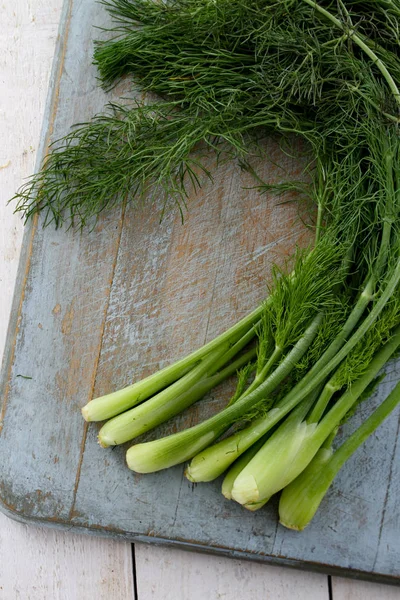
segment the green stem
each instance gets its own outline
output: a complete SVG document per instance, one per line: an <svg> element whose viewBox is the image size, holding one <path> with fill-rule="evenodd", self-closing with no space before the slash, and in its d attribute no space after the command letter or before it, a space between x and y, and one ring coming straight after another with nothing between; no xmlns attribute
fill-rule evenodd
<svg viewBox="0 0 400 600"><path fill-rule="evenodd" d="M273 367L278 361L281 357L283 352L282 347L276 346L271 356L267 362L261 370L256 376L251 384L247 389L242 395L241 397L247 396L251 393L256 389L263 383Z"/></svg>
<svg viewBox="0 0 400 600"><path fill-rule="evenodd" d="M322 225L323 213L323 209L322 202L318 202L317 220L316 223L315 244L317 244L320 238Z"/></svg>
<svg viewBox="0 0 400 600"><path fill-rule="evenodd" d="M329 402L334 394L338 390L337 386L334 386L330 379L324 387L320 396L311 413L307 419L307 423L317 423L321 418Z"/></svg>
<svg viewBox="0 0 400 600"><path fill-rule="evenodd" d="M347 320L333 342L329 346L303 379L296 387L299 389L314 381L315 376L318 378L318 384L322 382L331 371L330 364L340 350L343 347L365 311L368 305L373 300L374 278L370 277ZM326 374L324 371L324 377L319 377L322 368L326 367ZM282 404L287 402L287 398L282 400ZM336 361L334 366L338 364Z"/></svg>
<svg viewBox="0 0 400 600"><path fill-rule="evenodd" d="M385 212L382 233L382 239L380 249L376 263L376 277L379 277L387 261L388 254L390 249L390 239L395 215L394 214L394 201L395 193L393 175L393 153L387 150L385 158L386 175L385 198Z"/></svg>
<svg viewBox="0 0 400 600"><path fill-rule="evenodd" d="M318 202L317 215L315 236L314 245L316 246L321 236L322 221L323 217L324 205L324 200L326 183L325 181L324 170L321 164L321 161L318 161L318 181L319 185L318 190Z"/></svg>
<svg viewBox="0 0 400 600"><path fill-rule="evenodd" d="M299 402L303 399L316 387L310 383L323 367L332 359L343 344L361 317L367 305L372 300L372 281L369 281L364 291L340 332L333 342L307 374L268 414L253 421L249 427L243 429L214 445L209 447L193 458L190 467L197 481L203 481L203 476L205 481L209 481L218 477L244 452L291 410ZM303 394L301 389L309 384L309 389Z"/></svg>
<svg viewBox="0 0 400 600"><path fill-rule="evenodd" d="M278 429L264 445L235 480L232 491L232 497L242 504L257 502L262 502L291 483L310 463L326 439L337 427L343 418L353 406L360 396L375 378L381 369L389 359L400 344L400 327L398 327L389 342L384 345L371 362L367 372L356 381L340 398L318 425L302 421L301 404Z"/></svg>
<svg viewBox="0 0 400 600"><path fill-rule="evenodd" d="M391 338L376 355L371 362L366 373L350 385L349 389L344 393L318 425L315 436L316 444L322 444L327 437L340 422L356 401L368 386L374 379L385 364L390 358L400 345L400 327L397 327Z"/></svg>
<svg viewBox="0 0 400 600"><path fill-rule="evenodd" d="M371 415L335 452L330 462L330 468L337 473L343 465L350 457L354 453L397 406L400 402L400 381L395 387L389 395L375 411Z"/></svg>
<svg viewBox="0 0 400 600"><path fill-rule="evenodd" d="M138 472L154 472L184 462L202 450L223 433L231 424L239 419L256 404L267 397L283 380L306 352L316 335L322 320L322 315L317 315L309 326L303 336L297 343L280 364L260 386L250 394L239 399L234 403L212 417L195 426L175 434L153 441L133 446L126 452L128 467Z"/></svg>
<svg viewBox="0 0 400 600"><path fill-rule="evenodd" d="M290 484L283 490L279 505L279 515L281 524L291 529L302 530L308 525L314 516L321 502L342 466L398 405L400 401L400 381L390 394L362 425L332 454L332 449L327 447L328 439L305 470Z"/></svg>
<svg viewBox="0 0 400 600"><path fill-rule="evenodd" d="M314 377L302 387L301 395L310 393L314 387L322 382L329 374L349 353L361 340L364 335L374 323L384 308L386 304L391 297L399 283L400 279L400 259L398 259L396 266L390 279L385 289L367 316L349 340L342 347L324 368L318 368L319 360L302 381L304 381L311 373ZM368 292L364 291L361 296L366 293L366 302L368 299Z"/></svg>
<svg viewBox="0 0 400 600"><path fill-rule="evenodd" d="M248 331L252 330L255 336L255 325L261 317L264 306L260 304L258 308L216 338L188 356L138 382L118 391L102 396L91 401L81 409L85 421L102 421L119 414L145 400L183 376L208 354L227 342L234 343Z"/></svg>
<svg viewBox="0 0 400 600"><path fill-rule="evenodd" d="M301 531L307 526L315 514L333 479L329 479L327 468L333 453L332 448L322 447L302 473L287 486L283 490L280 497L279 508L279 520L282 525L290 529Z"/></svg>
<svg viewBox="0 0 400 600"><path fill-rule="evenodd" d="M261 448L267 440L271 432L269 432L259 440L236 460L225 476L222 485L221 491L224 497L230 500L232 499L232 493L233 484L236 478L245 467ZM190 474L186 469L185 474L190 481Z"/></svg>
<svg viewBox="0 0 400 600"><path fill-rule="evenodd" d="M332 445L334 440L337 435L339 429L339 425L337 426L336 426L325 440L321 446L321 450L323 448L327 449L331 448Z"/></svg>
<svg viewBox="0 0 400 600"><path fill-rule="evenodd" d="M400 123L400 118L384 111L380 106L365 94L356 86L346 82L347 87L353 92L358 94L367 102L378 112L380 113L386 118L392 122L398 124Z"/></svg>
<svg viewBox="0 0 400 600"><path fill-rule="evenodd" d="M254 329L252 328L246 333L234 344L224 353L220 353L220 358L215 360L215 361L211 366L208 371L208 375L213 375L219 371L225 365L231 360L244 348L251 342L254 337ZM253 358L256 354L256 347L251 351L251 355Z"/></svg>
<svg viewBox="0 0 400 600"><path fill-rule="evenodd" d="M235 344L227 350L228 342L208 355L194 368L180 379L162 391L145 402L117 416L106 422L99 432L98 439L101 446L105 447L124 443L152 429L163 422L178 414L201 398L213 387L253 359L256 354L256 347L241 357L221 373L217 373L221 367L228 362L241 350L247 345L253 336L251 329Z"/></svg>
<svg viewBox="0 0 400 600"><path fill-rule="evenodd" d="M195 481L212 480L219 476L244 452L262 436L274 426L300 402L328 377L330 373L349 353L373 324L383 309L398 284L400 277L400 260L385 290L378 301L369 314L353 335L348 339L351 332L354 328L371 300L374 283L373 278L370 278L341 331L325 352L300 382L265 416L255 420L250 426L206 449L193 458L190 467L199 471L199 478Z"/></svg>
<svg viewBox="0 0 400 600"><path fill-rule="evenodd" d="M261 448L238 475L233 484L232 491L232 498L243 505L263 504L275 493L281 489L292 480L292 469L298 462L298 456L309 439L313 434L317 425L313 424L310 425L304 420L315 400L314 394L309 394L289 415L286 419L267 440Z"/></svg>
<svg viewBox="0 0 400 600"><path fill-rule="evenodd" d="M400 93L396 84L386 66L383 62L367 44L363 40L361 36L355 31L351 29L347 30L341 21L324 8L319 5L313 0L302 0L305 2L327 18L339 28L347 34L347 36L353 40L373 62L377 67L386 81L395 98L400 107Z"/></svg>

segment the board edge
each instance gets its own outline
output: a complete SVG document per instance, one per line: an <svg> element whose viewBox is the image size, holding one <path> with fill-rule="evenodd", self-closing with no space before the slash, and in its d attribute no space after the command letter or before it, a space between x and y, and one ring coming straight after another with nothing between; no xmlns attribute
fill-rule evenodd
<svg viewBox="0 0 400 600"><path fill-rule="evenodd" d="M16 339L18 335L20 314L22 302L26 285L27 273L29 269L33 239L38 225L38 219L37 215L25 223L11 306L0 372L0 397L1 401L0 412L0 436L2 431L6 408L11 369L13 364ZM38 172L47 153L53 128L55 116L58 104L58 93L64 61L72 9L73 0L64 0L62 7L50 75L48 91L44 110L34 171Z"/></svg>
<svg viewBox="0 0 400 600"><path fill-rule="evenodd" d="M145 536L145 535L105 528L100 525L82 525L60 520L50 521L44 518L23 515L6 504L0 496L0 511L9 518L22 524L33 526L40 526L74 534L84 534L111 540L123 541L135 544L140 543L167 548L173 548L190 552L199 553L220 557L254 562L265 565L281 567L288 567L292 569L323 575L327 575L400 587L400 577L371 573L356 569L337 567L323 563L304 561L277 556L256 554L228 548L215 546L208 546L184 540L166 538L155 536Z"/></svg>

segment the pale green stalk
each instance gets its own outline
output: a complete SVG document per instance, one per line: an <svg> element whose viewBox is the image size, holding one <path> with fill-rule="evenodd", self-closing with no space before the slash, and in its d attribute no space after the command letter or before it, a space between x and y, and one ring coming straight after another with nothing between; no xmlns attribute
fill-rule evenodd
<svg viewBox="0 0 400 600"><path fill-rule="evenodd" d="M321 418L325 410L334 394L340 389L338 386L333 384L335 375L326 383L320 395L307 420L310 423L314 423L318 422Z"/></svg>
<svg viewBox="0 0 400 600"><path fill-rule="evenodd" d="M234 481L239 474L255 455L258 451L263 446L266 441L268 434L267 434L252 446L242 455L239 458L232 466L231 468L225 476L222 484L221 491L223 495L226 499L231 500L233 495L231 494Z"/></svg>
<svg viewBox="0 0 400 600"><path fill-rule="evenodd" d="M237 458L250 447L293 408L299 402L306 397L307 393L302 394L302 389L317 376L322 367L329 363L343 344L361 317L367 305L372 300L372 281L369 281L364 291L341 331L329 347L303 379L283 399L274 411L253 421L250 426L243 429L215 444L208 447L192 459L187 471L190 480L195 482L210 481L224 473ZM280 417L275 421L278 408Z"/></svg>
<svg viewBox="0 0 400 600"><path fill-rule="evenodd" d="M282 490L279 506L279 519L281 524L288 528L298 530L303 530L311 520L315 514L330 484L326 487L323 485L325 468L328 468L329 462L333 454L333 447L321 447L311 462L298 477Z"/></svg>
<svg viewBox="0 0 400 600"><path fill-rule="evenodd" d="M259 502L257 502L244 504L243 507L250 511L254 512L262 508L263 506L269 502L270 498L266 498ZM337 428L336 428L333 436L330 436L327 441L330 443L326 446L327 449L331 448L332 441L335 436L337 432ZM312 460L316 460L317 456L321 453L326 452L325 446L325 442L323 446L316 455L316 457ZM232 483L232 488L233 486L233 481Z"/></svg>
<svg viewBox="0 0 400 600"><path fill-rule="evenodd" d="M183 376L208 354L226 343L234 343L252 328L255 336L254 326L260 318L263 310L262 304L258 308L227 330L201 348L182 359L140 381L120 390L92 400L81 409L85 421L102 421L117 415L138 404L150 397Z"/></svg>
<svg viewBox="0 0 400 600"><path fill-rule="evenodd" d="M250 385L243 393L241 397L247 396L259 387L259 385L265 381L268 375L273 367L278 361L281 358L283 351L282 347L276 346L270 357L267 362L264 366L256 375L254 379Z"/></svg>
<svg viewBox="0 0 400 600"><path fill-rule="evenodd" d="M265 416L255 420L250 426L207 448L193 458L188 469L191 480L198 482L203 481L210 481L223 474L235 460L286 415L302 400L327 378L332 371L349 353L353 349L376 320L394 291L400 279L400 261L398 261L388 285L371 311L361 324L353 335L348 339L351 332L357 324L367 306L373 298L373 292L375 276L370 278L341 331L328 348L303 379L285 396L279 404Z"/></svg>
<svg viewBox="0 0 400 600"><path fill-rule="evenodd" d="M256 354L256 347L240 357L224 369L216 373L220 368L217 351L213 352L189 373L167 388L138 406L131 409L107 421L99 431L98 438L100 445L104 447L122 444L150 430L181 412L196 402L217 385L236 372L254 358ZM226 355L233 354L228 352L222 356L225 363L232 358ZM235 354L239 351L235 344Z"/></svg>
<svg viewBox="0 0 400 600"><path fill-rule="evenodd" d="M279 365L256 390L250 394L238 399L236 402L202 423L175 434L153 441L133 446L127 451L127 465L133 470L144 473L157 471L184 462L202 450L223 433L230 425L243 416L258 403L267 397L283 380L290 373L294 366L306 352L316 335L322 320L322 315L318 315L313 320L302 337Z"/></svg>
<svg viewBox="0 0 400 600"><path fill-rule="evenodd" d="M398 327L389 341L381 349L372 360L366 373L353 383L329 411L319 424L301 418L301 414L295 416L296 410L279 428L264 445L238 476L233 484L232 495L233 499L243 504L254 502L260 502L284 488L300 474L311 461L325 440L339 424L343 418L364 391L376 377L379 372L400 344L400 327Z"/></svg>
<svg viewBox="0 0 400 600"><path fill-rule="evenodd" d="M300 403L264 444L238 475L233 483L231 494L233 499L243 505L264 503L277 491L293 479L292 473L293 467L297 462L299 454L312 436L316 428L316 423L308 424L305 418L315 399L312 395ZM268 494L263 491L268 487L272 492Z"/></svg>
<svg viewBox="0 0 400 600"><path fill-rule="evenodd" d="M400 402L400 381L391 393L361 426L334 452L331 447L321 449L303 472L283 490L279 505L279 516L281 524L291 529L302 530L308 525L314 516L321 502L342 466L397 406Z"/></svg>
<svg viewBox="0 0 400 600"><path fill-rule="evenodd" d="M221 490L223 495L228 499L232 499L232 489L236 478L264 445L271 436L271 431L269 431L260 439L255 443L235 461L224 477ZM304 401L311 406L313 404L318 396L320 390L316 389L310 396L309 401ZM250 510L256 510L254 504L252 507L245 505ZM301 414L305 414L303 409ZM261 504L264 505L266 501Z"/></svg>

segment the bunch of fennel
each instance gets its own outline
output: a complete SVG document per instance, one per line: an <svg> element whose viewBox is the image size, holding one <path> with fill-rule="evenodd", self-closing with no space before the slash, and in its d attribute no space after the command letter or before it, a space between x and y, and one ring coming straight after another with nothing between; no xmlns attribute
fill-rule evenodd
<svg viewBox="0 0 400 600"><path fill-rule="evenodd" d="M400 66L398 25L400 2L381 0L373 4L354 0L254 0L171 0L159 4L150 0L108 0L105 4L117 21L115 39L97 44L94 58L105 86L130 73L142 90L158 94L161 100L149 104L115 105L55 143L42 168L16 195L18 209L27 217L42 210L45 223L61 224L65 218L83 224L114 203L164 191L166 205L172 197L182 211L190 190L212 175L194 152L200 143L217 155L227 153L252 171L251 153L261 135L278 134L290 145L295 137L302 139L310 154L307 180L270 186L255 177L260 190L295 191L310 198L316 207L314 247L297 253L288 272L275 271L274 282L264 303L248 316L208 344L173 365L125 389L92 401L82 410L86 420L108 420L98 435L103 446L125 443L183 410L232 373L239 372L237 392L222 411L189 429L164 438L132 446L127 453L128 467L140 472L156 471L192 459L186 473L192 481L210 481L223 473L234 463L224 482L223 492L253 510L265 503L271 495L285 487L286 508L291 506L290 489L309 489L330 480L320 476L321 452L325 458L336 429L398 347L400 262L399 229L400 192L399 81ZM327 468L332 474L398 402L397 390ZM287 511L283 522L296 526ZM230 435L216 442L231 427Z"/></svg>

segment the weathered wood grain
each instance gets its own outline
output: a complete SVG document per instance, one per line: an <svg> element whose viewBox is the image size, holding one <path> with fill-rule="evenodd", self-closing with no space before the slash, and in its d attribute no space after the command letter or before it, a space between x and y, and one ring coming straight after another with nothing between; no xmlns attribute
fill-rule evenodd
<svg viewBox="0 0 400 600"><path fill-rule="evenodd" d="M142 544L136 544L136 561L138 598L148 600L202 600L206 598L210 600L243 600L248 597L254 600L287 600L292 597L298 600L329 600L327 578L316 574L300 574L296 571L288 570L241 561L203 555L196 555L172 548L168 551Z"/></svg>
<svg viewBox="0 0 400 600"><path fill-rule="evenodd" d="M135 600L134 596L130 544L80 535L73 535L60 531L29 526L13 522L0 514L0 600L68 600L92 598L99 600L119 599L117 600Z"/></svg>
<svg viewBox="0 0 400 600"><path fill-rule="evenodd" d="M271 246L281 250L280 255L290 251L303 231L295 205L283 206L276 200L265 201L255 192L242 189L249 182L239 168L228 163L218 172L214 185L207 184L196 198L192 198L186 221L182 227L179 214L168 216L159 224L160 205L153 211L127 208L107 315L94 395L101 394L136 379L199 346L252 309L266 295L266 279L271 253L266 250ZM197 487L193 492L180 467L146 477L132 474L124 468L124 448L100 451L96 440L97 426L91 424L86 441L72 521L78 525L91 525L166 539L176 536L193 544L213 545L240 550L244 539L250 552L268 553L272 548L276 525L274 509L255 515L246 514L237 506L230 506L220 495L219 484ZM205 400L145 437L173 431L206 416L226 402L227 390L226 386L215 391ZM106 487L93 495L100 474L107 482ZM160 503L154 501L159 489L167 500ZM299 169L293 162L285 164L288 170ZM278 146L271 144L271 153L278 153ZM218 525L226 518L228 522L224 528ZM286 230L285 218L290 222L291 228Z"/></svg>
<svg viewBox="0 0 400 600"><path fill-rule="evenodd" d="M93 231L84 236L71 230L59 232L52 228L45 229L33 222L25 235L25 256L21 263L21 303L15 304L11 329L15 323L14 339L10 342L4 368L5 373L1 414L2 431L0 447L19 448L18 457L10 456L8 467L4 464L1 484L3 501L7 508L18 513L35 506L32 515L39 518L51 511L55 520L67 521L75 492L75 482L85 430L79 411L83 398L91 399L102 338L102 333L119 244L122 222L120 209L102 218ZM76 120L82 120L103 106L105 99L95 82L95 73L84 74L75 54L77 45L83 54L92 51L88 40L92 38L89 24L97 24L92 5L67 3L65 13L64 43L60 51L59 62L53 72L55 106L49 105L50 134L58 138ZM45 432L50 422L62 424L63 436L53 430ZM23 446L19 437L22 422L27 423ZM77 28L71 33L72 9ZM74 35L75 43L68 45L68 35ZM13 410L8 410L9 397L13 397ZM79 29L82 22L87 24L84 30Z"/></svg>

